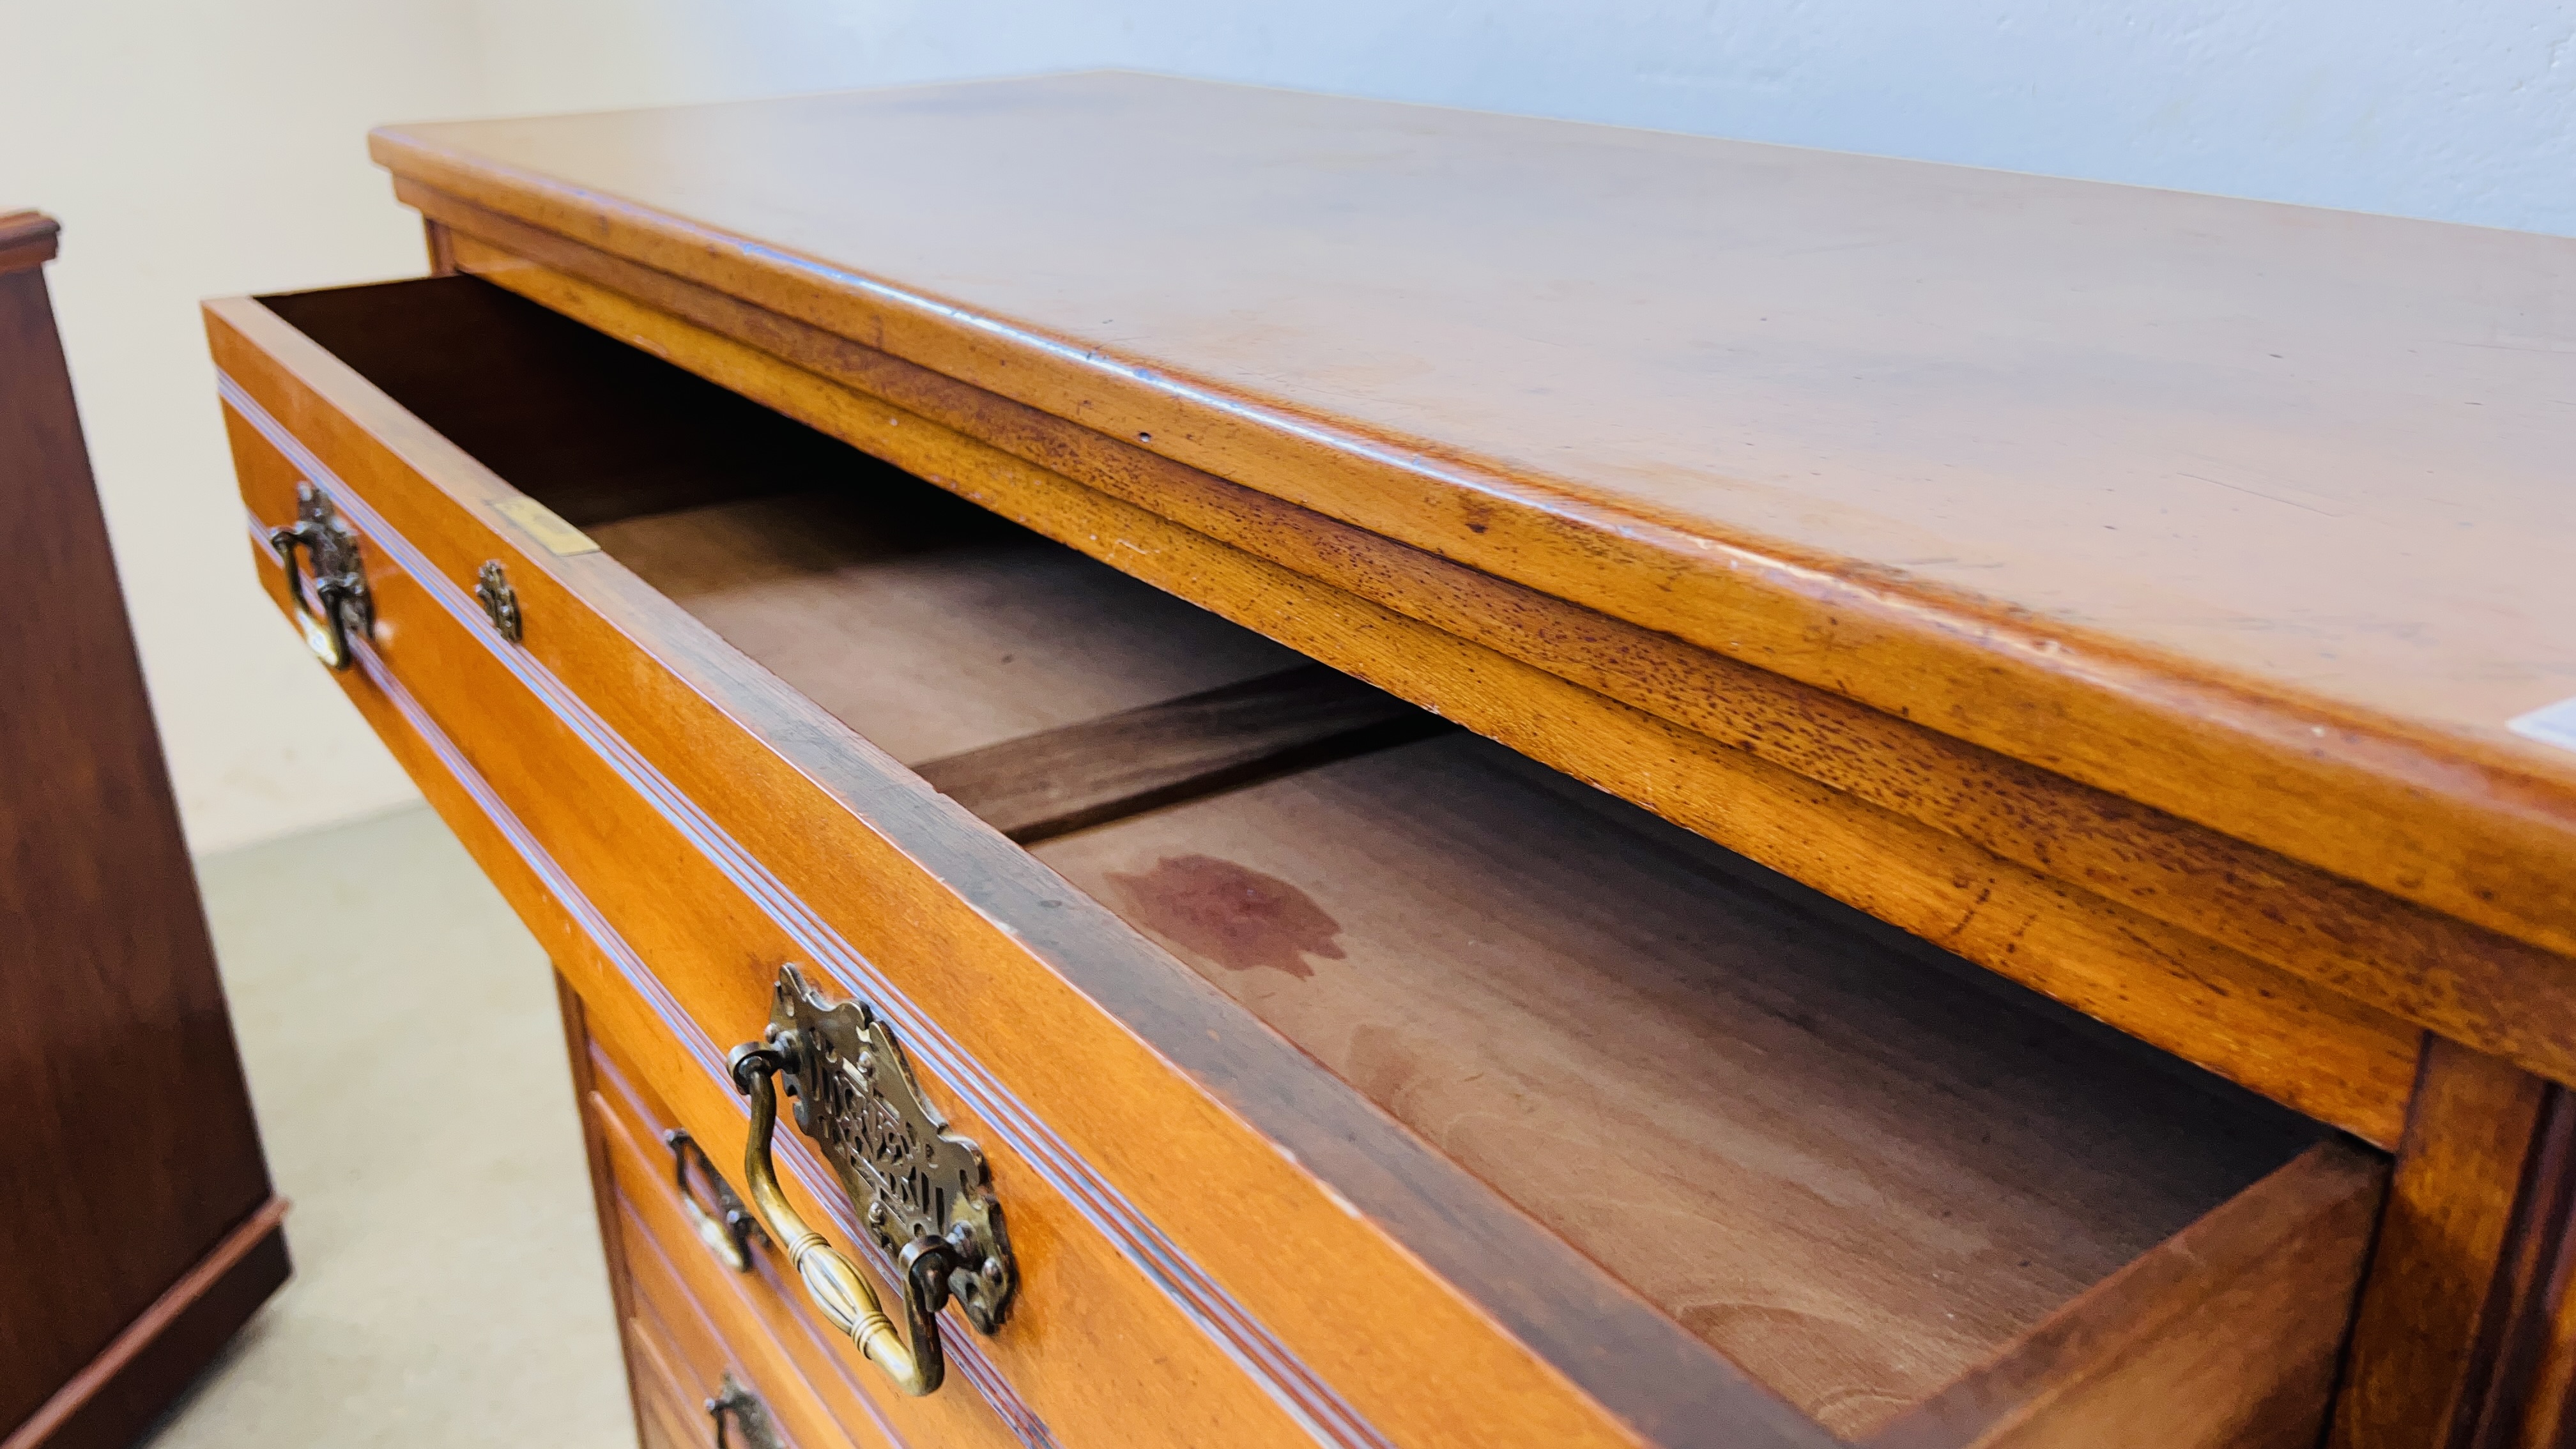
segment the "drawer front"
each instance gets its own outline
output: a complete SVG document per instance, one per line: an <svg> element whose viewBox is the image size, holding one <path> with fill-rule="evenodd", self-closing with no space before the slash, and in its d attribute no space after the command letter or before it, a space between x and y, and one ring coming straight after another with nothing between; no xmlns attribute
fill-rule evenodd
<svg viewBox="0 0 2576 1449"><path fill-rule="evenodd" d="M621 1246L630 1265L630 1313L622 1326L630 1365L650 1417L663 1421L663 1431L679 1444L711 1446L715 1429L709 1404L730 1390L757 1396L766 1419L773 1400L763 1377L744 1373L734 1348L717 1337L703 1309L678 1282L639 1217L627 1209L619 1219ZM810 1439L811 1430L781 1436L793 1443L837 1446L846 1442L837 1433Z"/></svg>
<svg viewBox="0 0 2576 1449"><path fill-rule="evenodd" d="M638 1316L622 1326L626 1335L641 1439L646 1449L702 1449L711 1439L675 1365L673 1355L658 1333Z"/></svg>
<svg viewBox="0 0 2576 1449"><path fill-rule="evenodd" d="M600 1030L719 1161L739 1161L746 1109L725 1080L723 1051L760 1034L777 966L797 961L826 992L867 999L895 1026L928 1095L987 1155L1023 1274L1009 1322L988 1339L956 1326L951 1394L978 1393L1029 1442L1437 1444L1822 1441L1819 1432L1728 1363L1408 1135L1151 944L596 553L557 554L504 513L520 495L255 302L208 309L243 492L256 531L292 520L299 481L319 488L360 535L378 624L342 683L552 950ZM787 1196L845 1246L862 1239L846 1202L800 1137L779 1134ZM472 600L484 562L497 561L515 589L523 633L505 641ZM879 1411L908 1440L924 1407L867 1384ZM276 560L261 548L263 586L289 607Z"/></svg>

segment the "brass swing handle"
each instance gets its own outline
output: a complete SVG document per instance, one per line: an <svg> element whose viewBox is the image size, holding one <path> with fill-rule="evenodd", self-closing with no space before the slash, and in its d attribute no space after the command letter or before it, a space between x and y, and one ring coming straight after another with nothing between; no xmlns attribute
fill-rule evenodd
<svg viewBox="0 0 2576 1449"><path fill-rule="evenodd" d="M270 529L266 539L282 565L290 607L310 649L333 671L347 670L355 658L350 638L353 617L361 635L373 625L372 598L362 573L356 537L339 520L328 499L309 483L298 483L298 519L292 524ZM313 574L310 607L299 564L299 550L310 559Z"/></svg>
<svg viewBox="0 0 2576 1449"><path fill-rule="evenodd" d="M314 550L319 546L319 528L309 520L271 530L267 538L285 570L288 600L309 648L332 670L346 670L353 658L342 606L354 601L343 581L317 572L312 592L320 617L308 605L298 563L298 549Z"/></svg>
<svg viewBox="0 0 2576 1449"><path fill-rule="evenodd" d="M779 1051L761 1042L737 1047L729 1060L735 1084L750 1100L751 1122L744 1163L745 1181L754 1211L773 1242L784 1246L813 1303L907 1396L924 1396L936 1390L944 1380L944 1358L935 1319L950 1297L949 1276L956 1266L951 1247L936 1238L918 1237L900 1252L909 1343L898 1334L865 1276L794 1210L781 1191L772 1162L772 1140L777 1114L776 1076L785 1068Z"/></svg>
<svg viewBox="0 0 2576 1449"><path fill-rule="evenodd" d="M751 1272L750 1248L755 1238L766 1241L766 1234L687 1131L675 1127L663 1133L662 1140L673 1154L675 1186L680 1205L696 1234L718 1260L735 1273ZM692 1188L690 1162L695 1156L716 1206L714 1212L701 1205L697 1191Z"/></svg>

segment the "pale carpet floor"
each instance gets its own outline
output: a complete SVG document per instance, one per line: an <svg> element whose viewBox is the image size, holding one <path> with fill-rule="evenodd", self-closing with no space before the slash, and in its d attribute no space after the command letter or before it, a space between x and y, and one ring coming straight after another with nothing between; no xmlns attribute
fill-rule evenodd
<svg viewBox="0 0 2576 1449"><path fill-rule="evenodd" d="M285 1226L295 1275L147 1443L155 1449L433 1449L515 1442L579 1449L632 1449L635 1443L549 967L541 951L433 814L420 809L200 860L200 876L274 1181L295 1204Z"/></svg>

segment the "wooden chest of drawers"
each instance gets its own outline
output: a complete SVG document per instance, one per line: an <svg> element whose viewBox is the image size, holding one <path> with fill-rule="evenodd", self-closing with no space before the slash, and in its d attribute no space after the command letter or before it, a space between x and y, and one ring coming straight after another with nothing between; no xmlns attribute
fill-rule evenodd
<svg viewBox="0 0 2576 1449"><path fill-rule="evenodd" d="M2576 534L2541 482L2565 370L2544 347L2571 243L1919 166L1126 77L1079 77L653 113L380 131L376 151L430 223L435 278L208 306L260 576L555 955L646 1441L973 1444L2365 1445L2553 1442L2572 1359L2559 1331L2576 998L2567 988L2576 758L2504 721L2576 690L2576 639L2510 566Z"/></svg>

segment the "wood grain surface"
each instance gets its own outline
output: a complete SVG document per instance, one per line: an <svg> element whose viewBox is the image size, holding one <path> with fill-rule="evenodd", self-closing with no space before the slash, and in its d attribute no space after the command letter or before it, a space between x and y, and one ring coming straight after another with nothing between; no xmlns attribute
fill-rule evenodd
<svg viewBox="0 0 2576 1449"><path fill-rule="evenodd" d="M2386 1161L2332 1140L2316 1146L2073 1301L2001 1356L1978 1367L1868 1438L1869 1449L1954 1449L2082 1445L2098 1449L2314 1449L2326 1415L2388 1173Z"/></svg>
<svg viewBox="0 0 2576 1449"><path fill-rule="evenodd" d="M925 781L1019 843L1026 844L1198 796L1445 732L1453 726L1321 665L1309 665L915 766Z"/></svg>
<svg viewBox="0 0 2576 1449"><path fill-rule="evenodd" d="M401 397L414 414L576 525L786 490L824 478L857 480L885 472L798 429L782 427L754 402L709 394L655 359L577 326L548 326L503 295L433 279L270 298L271 309Z"/></svg>
<svg viewBox="0 0 2576 1449"><path fill-rule="evenodd" d="M2012 1003L1872 937L1844 908L1747 871L1705 842L1478 739L1453 736L1342 762L1039 845L1037 856L1111 907L1405 1123L1840 1435L1858 1436L1969 1367L2294 1155L2315 1129L2248 1095L2172 1077L2091 1025Z"/></svg>
<svg viewBox="0 0 2576 1449"><path fill-rule="evenodd" d="M1056 475L1670 721L2153 917L2561 1077L2576 1067L2576 1019L2557 983L2572 967L2562 958L1847 699L1350 527L782 316L408 185L414 203L459 220L459 253L468 269L909 466L1119 566L1137 570L1144 541L1049 525L1038 479ZM926 420L987 445L987 450L946 446L900 430ZM861 406L834 406L808 372L863 393ZM2412 1076L2412 1041L2387 1058L2399 1076ZM2403 1110L2388 1115L2381 1144L2393 1147Z"/></svg>
<svg viewBox="0 0 2576 1449"><path fill-rule="evenodd" d="M1270 674L1300 663L1287 649L916 480L897 477L857 494L788 496L593 525L589 531L612 558L907 765L950 756Z"/></svg>
<svg viewBox="0 0 2576 1449"><path fill-rule="evenodd" d="M1165 500L1186 492L1172 470L1092 488L980 440L987 431L1073 467L1085 462L988 416L960 418L971 434L580 282L491 255L461 234L460 253L501 281L852 442L1038 530L1625 797L1986 966L2385 1147L2398 1141L2418 1036L2388 1010L2434 1015L2481 1039L2503 1038L2576 1075L2576 1005L2556 988L2556 960L2357 888L2314 890L2325 877L2275 857L2021 767L2019 780L1917 745L1940 736L1830 697L1745 670L1691 681L1688 691L1721 715L1645 707L1599 672L1566 669L1567 656L1629 660L1645 678L1668 674L1672 656L1636 630L1578 652L1599 619L1307 515L1212 479L1183 527L1130 500L1146 483ZM2289 975L2220 942L2232 935L2299 963Z"/></svg>
<svg viewBox="0 0 2576 1449"><path fill-rule="evenodd" d="M2576 1230L2576 1100L2564 1087L2551 1087L2532 1139L2514 1222L2498 1265L2494 1346L2476 1412L2475 1449L2541 1449L2565 1445L2576 1428Z"/></svg>
<svg viewBox="0 0 2576 1449"><path fill-rule="evenodd" d="M527 608L526 658L560 674L605 724L636 744L669 786L707 803L784 884L823 906L889 981L934 1004L947 1027L1008 1063L1013 1087L1085 1152L1115 1164L1116 1180L1187 1247L1220 1263L1229 1283L1263 1284L1256 1302L1299 1351L1344 1366L1331 1378L1382 1423L1404 1423L1398 1442L1609 1442L1642 1433L1658 1442L1740 1442L1748 1431L1797 1443L1797 1432L1756 1397L1729 1398L1726 1362L1710 1354L1685 1376L1628 1377L1653 1359L1637 1352L1671 1354L1639 1333L1651 1321L1672 1324L1641 1305L1585 1288L1570 1250L1551 1251L1384 1119L1348 1109L1348 1092L1290 1047L1211 1009L1223 1003L1200 978L1118 929L1087 940L1023 890L1053 881L803 695L751 663L619 559L617 549L565 557L542 549L491 506L516 492L272 315L252 304L221 304L212 311L218 357L426 556L406 552L390 563L394 533L370 538L371 568L385 568L383 662L433 701L429 708L518 823L604 912L659 986L571 938L570 912L492 824L491 805L460 794L452 766L442 764L372 677L349 677L354 695L546 936L598 1034L620 1048L655 1089L671 1092L671 1114L723 1158L741 1108L715 1074L689 1057L741 1028L760 1002L775 961L809 953L673 832L673 821L639 808L639 786L594 752L586 760L565 719L533 697L471 611L443 615L423 590L433 582L457 597L482 558L502 557ZM1874 1035L1912 1043L1902 1056L1933 1062L1934 1101L2010 1109L2004 1147L1977 1141L1954 1117L1930 1113L1929 1145L1893 1152L1908 1094L1886 1085L1897 1056L1862 1054L1776 1078L1780 1102L1848 1092L1878 1101L1875 1156L1846 1161L1845 1187L1954 1149L1950 1163L1984 1162L1964 1176L1979 1183L1967 1235L1987 1229L2000 1252L2013 1253L2035 1210L2051 1227L2044 1236L2097 1260L2076 1265L2032 1257L2033 1278L2060 1280L2043 1291L2009 1280L2025 1268L1982 1275L1963 1315L1975 1322L1912 1337L1856 1331L1846 1341L1891 1341L1950 1356L1925 1380L1875 1395L1824 1390L1836 1402L1808 1407L1870 1424L2005 1352L2091 1285L2115 1274L2250 1185L2314 1133L2037 1003L2002 1006L2009 989L1777 880L1716 848L1492 747L1460 736L1371 755L1059 839L1042 854L1222 808L1426 751L1466 751L1547 798L1538 814L1512 808L1508 789L1464 792L1496 799L1469 852L1479 865L1517 850L1526 856L1505 887L1472 887L1453 872L1380 870L1375 891L1399 897L1417 877L1445 903L1444 911L1391 911L1401 921L1476 920L1450 898L1466 899L1488 916L1562 946L1547 934L1614 918L1620 931L1640 932L1727 900L1767 902L1798 920L1753 933L1742 953L1757 968L1775 953L1808 969L1765 981L1787 1034L1754 1055L1786 1061L1836 1037L1831 1010L1800 1012L1797 991L1849 980L1838 976L1815 925L1906 980L1936 983L1878 1008L1886 1029ZM961 1126L992 1145L997 1181L1032 1207L1033 1238L1057 1283L1051 1295L1031 1283L1030 1315L990 1344L997 1360L1052 1420L1084 1423L1118 1408L1114 1383L1094 1371L1146 1348L1141 1341L1112 1348L1064 1316L1076 1304L1158 1345L1150 1362L1206 1363L1204 1343L1173 1335L1169 1307L1138 1291L980 1105L960 1109ZM1394 638L1375 655L1415 666L1417 677L1459 678L1461 659L1551 709L1603 699L1562 681L1552 687L1511 672L1515 661L1492 654L1466 654L1454 637L1315 588L1301 574L1267 573L1227 550L1193 554L1171 547L1185 531L1153 532L1078 489L1059 493L1064 502L1097 509L1094 529L1106 549L1125 539L1150 558L1173 558L1203 583L1208 576L1259 581L1261 587L1214 591L1266 609L1259 630L1299 643L1364 634ZM1324 1331L1357 1315L1388 1319L1364 1347L1383 1363L1448 1308L1437 1354L1452 1366L1474 1356L1499 1372L1455 1377L1465 1397L1442 1392L1434 1412L1380 1392L1389 1387ZM772 535L800 539L828 531L795 522L798 495L771 490L756 477L666 530L667 562L682 574L702 566L692 537L716 538L708 553L722 555L723 526L696 526L735 513L789 520ZM245 488L255 512L284 508L294 471L238 409L232 414ZM1261 1442L1256 1410L1224 1378L1230 1369L1202 1367L1184 1402L1231 1442ZM1926 1048L1906 1034L1978 1039L1991 1057L1997 1016L2039 1022L2036 1035L2007 1032L2027 1057L2006 1062L2013 1083L1949 1070L1972 1056ZM1460 1334L1460 1299L1523 1345L1539 1344L1539 1374ZM1151 1102L1156 1137L1186 1131L1193 1144L1185 1164L1136 1153L1135 1113ZM1545 909L1547 874L1566 852L1601 872L1557 888L1594 910ZM1690 747L1658 751L1668 796L1728 803L1677 766ZM2033 1194L2011 1146L2045 1161L2052 1142L2077 1165ZM1339 1261L1372 1254L1376 1271L1321 1283L1304 1269L1328 1241ZM1131 668L1160 668L1149 640L1105 654L1097 672L1114 684ZM1570 833L1621 848L1565 849L1568 834L1551 811L1582 806L1616 819ZM1559 727L1595 734L1621 718L1598 703L1562 713ZM1618 972L1626 959L1573 949L1556 974ZM1938 1243L1941 1211L1956 1205L1912 1195L1919 1237ZM1560 1198L1540 1219L1570 1238L1589 1205ZM1909 1273L1926 1267L1883 1243L1862 1244L1844 1263L1879 1257ZM1673 1012L1657 1025L1685 1034L1739 1012ZM1755 1350L1832 1339L1837 1325L1774 1333ZM1203 1117L1199 1099L1173 1092L1176 1065L1225 1110ZM1638 970L1685 976L1683 956L1637 952ZM1616 1417L1591 1419L1556 1386L1570 1379ZM1899 1314L1940 1296L1937 1282L1888 1295ZM1401 800L1437 772L1403 771L1399 784L1362 793ZM587 472L581 464L576 429L553 440L568 476ZM946 1060L925 1074L944 1102L964 1090ZM1256 914L1294 935L1322 928L1294 910ZM971 688L944 703L940 690L908 689L934 712L962 701L981 709ZM905 510L900 488L873 480L850 499L878 498ZM1756 1372L1796 1400L1795 1366ZM1809 1277L1829 1277L1836 1253L1820 1247L1805 1263ZM460 355L456 366L508 377L487 355ZM1663 904L1642 906L1625 892L1659 881ZM1286 829L1248 832L1262 843L1316 838ZM1616 1064L1672 1071L1672 1052ZM1454 651L1438 672L1418 667L1434 648ZM1656 870L1620 850L1643 837ZM1402 930L1403 955L1438 959ZM1576 1248L1607 1258L1619 1245L1577 1240ZM1873 1116L1865 1102L1836 1119L1864 1125ZM1541 929L1525 918L1531 911L1575 924ZM594 517L594 533L614 537L622 520ZM1279 626L1291 615L1309 616L1308 635ZM576 477L613 514L599 480ZM935 424L897 420L942 444ZM1740 1301L1711 1293L1722 1320ZM1107 588L1135 586L1094 566ZM1239 1204L1262 1205L1258 1231ZM1817 1238L1833 1236L1828 1218L1816 1214ZM1402 1161L1398 1182L1373 1174ZM1682 1327L1705 1334L1707 1325L1682 1315ZM1605 1341L1626 1364L1601 1360ZM1472 692L1443 694L1473 707ZM2313 1030L2301 1044L2332 1043ZM898 1405L879 1406L893 1416L911 1412Z"/></svg>
<svg viewBox="0 0 2576 1449"><path fill-rule="evenodd" d="M284 1285L292 1270L282 1227L289 1203L273 1196L231 1230L28 1417L0 1441L0 1449L126 1449L200 1377L262 1305Z"/></svg>
<svg viewBox="0 0 2576 1449"><path fill-rule="evenodd" d="M240 1244L242 1271L199 1284L201 1294L152 1321L167 1343L135 1329L273 1198L202 909L135 647L39 260L53 245L51 221L25 212L0 220L0 575L9 592L0 612L0 820L0 1097L9 1121L0 1167L0 1207L10 1235L0 1279L0 1427L13 1449L80 1449L124 1443L150 1423L286 1275L285 1247L273 1228Z"/></svg>
<svg viewBox="0 0 2576 1449"><path fill-rule="evenodd" d="M459 254L467 268L906 465L1126 569L1142 569L1147 538L1103 534L1095 517L1051 524L1041 479L1059 476L1602 694L2142 913L2562 1079L2576 1075L2576 1005L2558 985L2573 967L2563 958L1847 699L1370 534L784 317L418 188L403 187L418 206L457 219ZM2385 1036L2370 1071L2341 1067L2318 1078L2372 1082L2381 1104L2367 1120L2310 1108L2384 1146L2395 1146L2415 1053L2411 1035ZM833 379L884 405L841 406L808 373ZM920 436L924 420L988 445L963 449ZM2269 997L2271 987L2248 984L2239 997ZM504 237L511 252L476 239Z"/></svg>
<svg viewBox="0 0 2576 1449"><path fill-rule="evenodd" d="M1437 718L1329 669L1305 663L1247 679L1244 671L1297 658L1277 645L912 478L873 479L864 496L843 492L783 495L599 523L588 530L605 551L732 643L1011 838L1025 842L1291 768L1447 729Z"/></svg>
<svg viewBox="0 0 2576 1449"><path fill-rule="evenodd" d="M2537 1137L2556 1087L2436 1037L2424 1050L2421 1079L2362 1297L2329 1449L2390 1449L2418 1445L2459 1446L2477 1426L2507 1321L2513 1284L2507 1269Z"/></svg>
<svg viewBox="0 0 2576 1449"><path fill-rule="evenodd" d="M255 302L210 305L214 352L259 417L282 419L318 456L293 464L239 407L228 411L246 500L264 518L287 509L297 468L331 473L388 533L368 538L383 664L428 701L406 706L363 670L341 676L352 697L526 916L584 998L593 1033L614 1038L718 1159L740 1149L740 1100L698 1056L758 1029L777 962L795 958L974 1045L975 1060L923 1038L915 1057L926 1085L991 1158L1032 1272L1010 1328L985 1349L1062 1437L1136 1432L1136 1374L1174 1388L1149 1437L1244 1444L1312 1438L1284 1409L1353 1417L1396 1444L1822 1443L1813 1425L1407 1134L1163 953L715 636L604 553L556 556L491 505L516 491ZM648 796L518 672L520 659L547 670L666 780ZM529 620L521 650L502 649L464 596L481 561L505 562ZM719 829L813 917L765 907L688 830ZM1262 1341L1228 1344L1250 1319L1191 1320L1187 1283L1222 1284L1209 1312L1257 1312ZM634 956L621 958L552 893L577 885ZM1085 1218L1063 1193L1114 1191L1123 1219ZM1156 1259L1116 1246L1140 1222L1161 1235ZM667 811L667 790L717 812L703 827ZM1249 1373L1285 1361L1309 1375L1260 1385ZM1441 1362L1438 1380L1382 1372L1385 1364ZM451 759L471 761L488 798L462 784ZM542 847L563 885L528 861L526 843ZM925 1409L881 1404L898 1424ZM504 830L486 798L518 812Z"/></svg>
<svg viewBox="0 0 2576 1449"><path fill-rule="evenodd" d="M643 1443L656 1449L696 1449L711 1440L712 1426L704 1422L690 1375L681 1366L680 1352L669 1342L669 1334L653 1307L639 1304L637 1311L623 1323L638 1378L638 1397L646 1406Z"/></svg>
<svg viewBox="0 0 2576 1449"><path fill-rule="evenodd" d="M2576 756L2509 733L2512 717L2576 693L2576 629L2549 589L2576 530L2558 475L2570 373L2569 240L1635 131L1099 74L590 116L383 129L372 149L398 176L745 300L1315 511L1854 699L2542 946L2576 951Z"/></svg>

